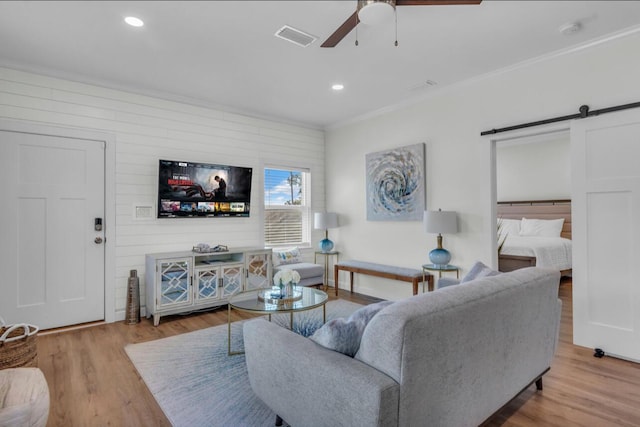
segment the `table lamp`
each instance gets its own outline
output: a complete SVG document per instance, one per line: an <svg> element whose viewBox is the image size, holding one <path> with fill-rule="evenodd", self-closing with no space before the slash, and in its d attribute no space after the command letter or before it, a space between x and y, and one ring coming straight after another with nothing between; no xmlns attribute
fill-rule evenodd
<svg viewBox="0 0 640 427"><path fill-rule="evenodd" d="M426 233L438 233L437 240L437 248L430 251L429 256L431 263L439 267L447 266L451 258L450 252L442 247L442 233L456 233L458 228L457 225L457 216L455 211L443 211L440 209L437 211L424 211L423 221Z"/></svg>
<svg viewBox="0 0 640 427"><path fill-rule="evenodd" d="M338 223L337 214L330 212L316 212L314 215L314 229L325 229L325 238L319 242L319 246L320 250L325 253L333 250L334 244L331 240L328 239L328 228L338 228Z"/></svg>

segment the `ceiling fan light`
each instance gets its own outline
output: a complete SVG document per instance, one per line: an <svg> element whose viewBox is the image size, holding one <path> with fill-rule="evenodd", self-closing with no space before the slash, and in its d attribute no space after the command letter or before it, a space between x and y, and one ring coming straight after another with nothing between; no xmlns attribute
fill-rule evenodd
<svg viewBox="0 0 640 427"><path fill-rule="evenodd" d="M390 18L395 10L395 0L358 0L358 18L363 24L374 25L381 23Z"/></svg>

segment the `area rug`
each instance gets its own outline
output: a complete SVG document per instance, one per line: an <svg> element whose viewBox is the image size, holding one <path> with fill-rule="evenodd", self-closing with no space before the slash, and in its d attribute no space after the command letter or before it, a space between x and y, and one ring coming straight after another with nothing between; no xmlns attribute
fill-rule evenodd
<svg viewBox="0 0 640 427"><path fill-rule="evenodd" d="M126 345L125 351L170 422L176 427L232 426L242 427L274 426L275 414L258 399L250 388L244 355L229 356L227 352L227 324L149 342ZM307 335L321 324L323 310L315 309L294 314L294 330ZM346 317L361 306L344 300L337 300L327 303L327 320L338 317ZM242 327L243 321L232 323L232 350L243 350ZM284 326L289 327L289 314L274 315L272 321Z"/></svg>

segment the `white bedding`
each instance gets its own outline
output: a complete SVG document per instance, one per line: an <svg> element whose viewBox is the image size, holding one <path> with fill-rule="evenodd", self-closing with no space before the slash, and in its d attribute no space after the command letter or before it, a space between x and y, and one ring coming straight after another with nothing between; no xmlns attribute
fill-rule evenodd
<svg viewBox="0 0 640 427"><path fill-rule="evenodd" d="M538 237L528 236L524 237L518 236L508 235L502 248L501 254L536 257L536 266L560 270L567 270L572 268L572 251L571 240L559 237Z"/></svg>

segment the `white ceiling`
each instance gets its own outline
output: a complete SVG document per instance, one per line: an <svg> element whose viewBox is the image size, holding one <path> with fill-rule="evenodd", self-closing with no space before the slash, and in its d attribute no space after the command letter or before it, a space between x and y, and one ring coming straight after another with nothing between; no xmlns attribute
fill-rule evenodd
<svg viewBox="0 0 640 427"><path fill-rule="evenodd" d="M640 1L484 1L479 5L451 6L402 6L397 9L399 47L394 47L394 21L374 27L361 24L358 28L359 47L354 46L355 30L333 49L321 48L320 44L355 10L356 1L336 1L103 1L0 1L0 65L115 88L322 128L426 96L430 91L538 57L620 32L636 30L640 23ZM285 24L317 36L319 40L305 48L274 37L274 33ZM571 21L581 21L583 30L565 37L558 28ZM127 26L122 19L129 15L139 16L147 25L139 29ZM334 93L330 87L338 81L346 86L342 93ZM423 84L429 79L438 85L430 88Z"/></svg>

